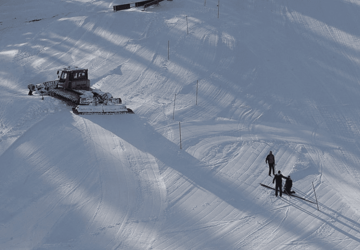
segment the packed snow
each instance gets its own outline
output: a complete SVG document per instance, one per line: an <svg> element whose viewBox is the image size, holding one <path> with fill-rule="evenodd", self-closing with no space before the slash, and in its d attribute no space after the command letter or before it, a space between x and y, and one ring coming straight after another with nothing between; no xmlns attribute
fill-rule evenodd
<svg viewBox="0 0 360 250"><path fill-rule="evenodd" d="M360 4L358 0L183 0L164 1L143 11L142 7L114 13L112 6L129 2L124 0L1 0L0 8L0 249L58 250L63 249L185 250L194 249L360 249ZM136 114L75 116L70 105L50 96L28 95L27 85L56 80L56 70L70 66L88 69L92 86L120 98ZM273 190L262 187L260 183L274 187L265 160L270 150L275 154L276 170L292 177L296 194L314 203L288 196L276 197Z"/></svg>

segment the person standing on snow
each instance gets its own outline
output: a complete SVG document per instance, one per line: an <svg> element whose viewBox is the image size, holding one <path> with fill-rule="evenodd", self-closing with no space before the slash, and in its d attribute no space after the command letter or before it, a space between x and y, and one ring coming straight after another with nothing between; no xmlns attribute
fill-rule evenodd
<svg viewBox="0 0 360 250"><path fill-rule="evenodd" d="M282 197L282 178L286 179L288 178L282 175L280 169L276 175L275 175L273 179L273 184L275 181L275 195L278 196L278 189L280 193L280 197Z"/></svg>
<svg viewBox="0 0 360 250"><path fill-rule="evenodd" d="M274 176L275 174L274 166L275 164L275 157L272 153L272 151L270 151L270 152L267 156L265 161L269 166L269 176L271 176L271 169L273 173Z"/></svg>

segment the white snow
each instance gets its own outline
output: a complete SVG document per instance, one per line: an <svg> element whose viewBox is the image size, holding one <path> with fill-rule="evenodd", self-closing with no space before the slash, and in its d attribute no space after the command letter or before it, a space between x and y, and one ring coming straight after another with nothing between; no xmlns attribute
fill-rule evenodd
<svg viewBox="0 0 360 250"><path fill-rule="evenodd" d="M360 249L360 3L356 0L220 0L218 19L218 0L182 0L164 1L157 7L114 12L111 6L128 2L124 0L35 0L31 1L1 0L0 8L0 249L24 249L39 250L62 249L158 249L164 250L215 249ZM56 80L56 70L69 66L89 69L91 85L120 98L136 114L76 116L64 102L51 97L28 96L27 84ZM274 196L274 191L261 187L259 183L273 186L265 159L270 150L275 154L277 169L292 177L297 194L310 200L315 201L314 186L320 206L295 198Z"/></svg>

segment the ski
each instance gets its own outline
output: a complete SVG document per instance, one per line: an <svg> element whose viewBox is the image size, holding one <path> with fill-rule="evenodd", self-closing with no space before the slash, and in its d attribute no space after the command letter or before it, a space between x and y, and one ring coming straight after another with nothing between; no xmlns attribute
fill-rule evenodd
<svg viewBox="0 0 360 250"><path fill-rule="evenodd" d="M282 193L293 197L295 197L311 203L316 204L316 202L314 202L299 196L294 194L289 194L284 192ZM268 186L264 184L260 183L260 185L269 189L271 189L275 191L275 188Z"/></svg>

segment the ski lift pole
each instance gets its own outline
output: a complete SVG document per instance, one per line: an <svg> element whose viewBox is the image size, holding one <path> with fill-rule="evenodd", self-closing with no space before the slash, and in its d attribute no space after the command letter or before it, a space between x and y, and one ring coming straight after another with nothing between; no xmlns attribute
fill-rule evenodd
<svg viewBox="0 0 360 250"><path fill-rule="evenodd" d="M319 207L317 198L314 186L313 181L312 184L315 196L316 200L317 208L319 212Z"/></svg>

